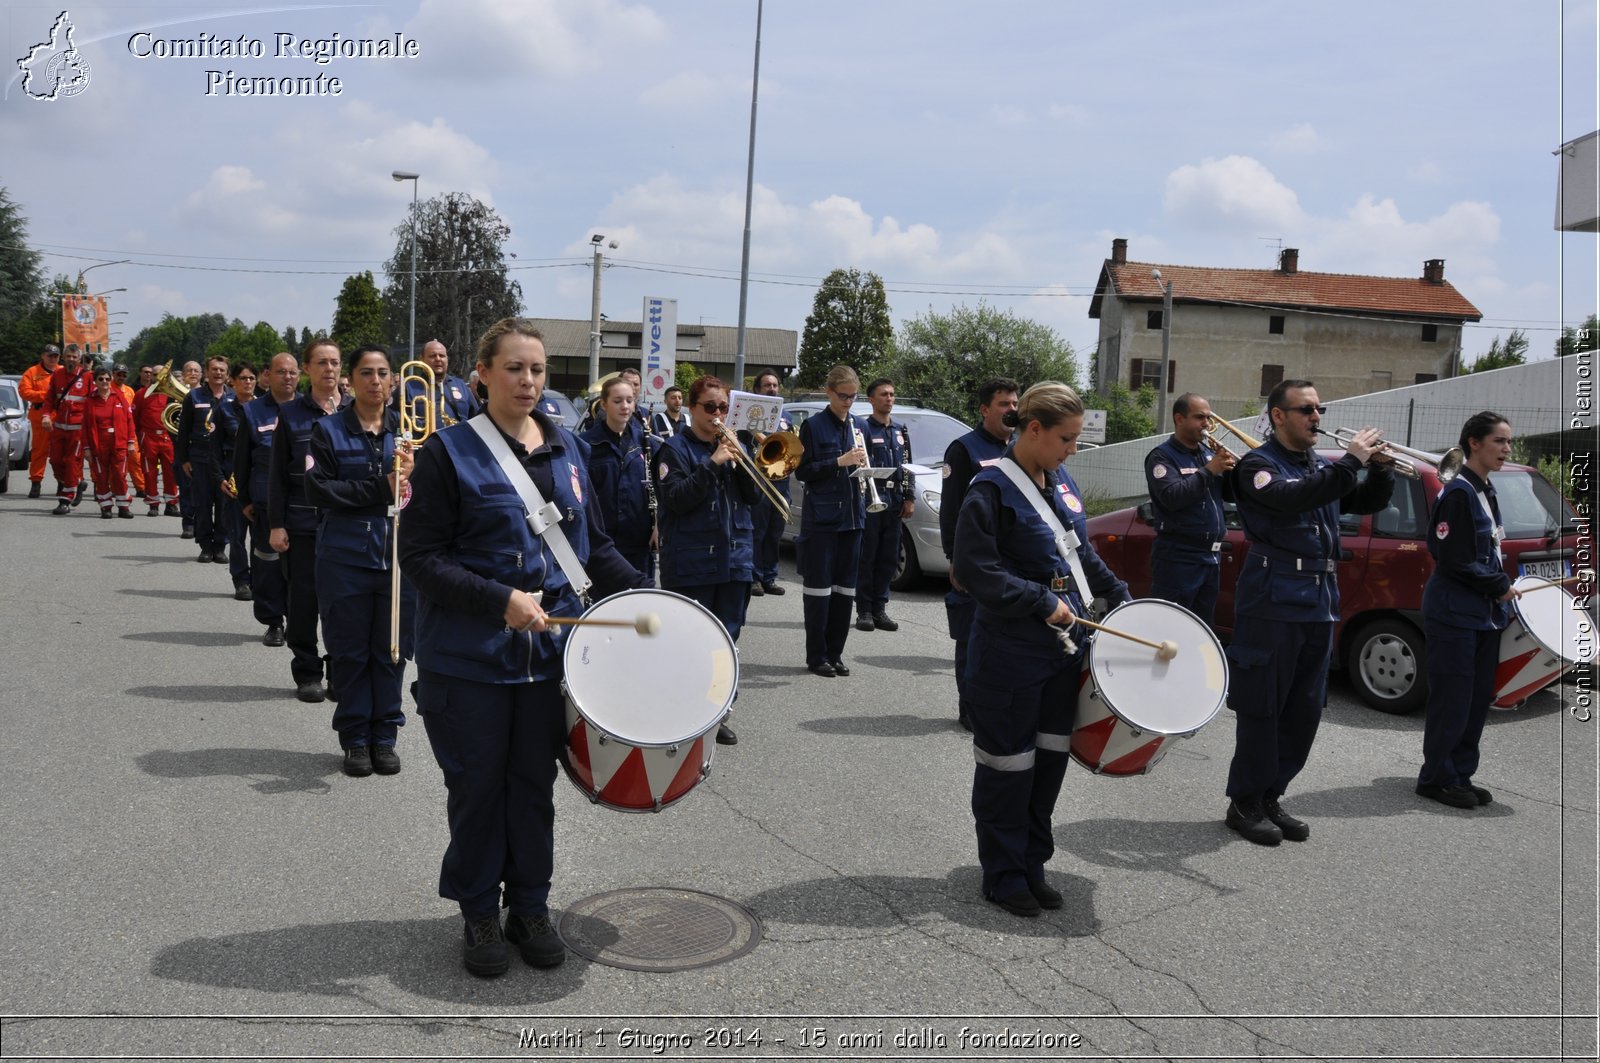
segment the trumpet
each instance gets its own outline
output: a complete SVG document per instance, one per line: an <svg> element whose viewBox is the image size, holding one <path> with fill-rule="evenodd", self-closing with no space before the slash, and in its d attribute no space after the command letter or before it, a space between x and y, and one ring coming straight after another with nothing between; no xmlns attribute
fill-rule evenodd
<svg viewBox="0 0 1600 1063"><path fill-rule="evenodd" d="M772 484L768 478L745 451L735 435L727 427L720 418L712 422L719 435L733 448L738 466L757 486L762 493L776 508L786 524L791 519L791 510L788 503Z"/></svg>
<svg viewBox="0 0 1600 1063"><path fill-rule="evenodd" d="M1464 464L1464 454L1459 446L1453 446L1441 454L1430 453L1385 440L1379 443L1377 450L1386 454L1390 465L1396 474L1408 479L1420 479L1419 463L1435 467L1439 481L1447 483L1459 475ZM1331 433L1319 430L1321 434L1329 436L1342 449L1348 450L1350 440L1357 434L1355 430L1341 427Z"/></svg>
<svg viewBox="0 0 1600 1063"><path fill-rule="evenodd" d="M870 476L864 476L860 478L862 485L861 489L867 500L866 512L871 513L879 513L887 509L887 504L880 497L874 478ZM863 434L852 418L853 443L856 447L865 450L865 442Z"/></svg>

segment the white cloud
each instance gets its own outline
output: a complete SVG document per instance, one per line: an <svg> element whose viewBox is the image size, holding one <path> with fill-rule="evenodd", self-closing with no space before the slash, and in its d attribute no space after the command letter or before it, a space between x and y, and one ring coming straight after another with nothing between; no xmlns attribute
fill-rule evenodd
<svg viewBox="0 0 1600 1063"><path fill-rule="evenodd" d="M996 104L990 108L990 117L993 122L1004 127L1015 127L1028 124L1031 119L1027 111L1018 106L1009 104Z"/></svg>
<svg viewBox="0 0 1600 1063"><path fill-rule="evenodd" d="M1231 155L1220 160L1207 158L1198 165L1185 164L1167 177L1164 201L1167 214L1177 221L1198 228L1224 229L1263 228L1280 231L1296 227L1304 217L1297 196L1256 159L1246 156Z"/></svg>
<svg viewBox="0 0 1600 1063"><path fill-rule="evenodd" d="M1046 110L1047 116L1052 120L1075 125L1083 125L1089 121L1090 113L1086 107L1077 104L1051 103Z"/></svg>
<svg viewBox="0 0 1600 1063"><path fill-rule="evenodd" d="M526 78L529 74L568 78L601 71L619 59L622 50L660 40L667 34L663 20L649 7L612 0L522 0L516 4L493 0L424 0L408 29L430 56L429 69L454 78L469 70L474 80Z"/></svg>
<svg viewBox="0 0 1600 1063"><path fill-rule="evenodd" d="M1317 152L1326 146L1325 141L1310 123L1299 123L1274 138L1274 146L1278 151L1291 154L1309 154Z"/></svg>

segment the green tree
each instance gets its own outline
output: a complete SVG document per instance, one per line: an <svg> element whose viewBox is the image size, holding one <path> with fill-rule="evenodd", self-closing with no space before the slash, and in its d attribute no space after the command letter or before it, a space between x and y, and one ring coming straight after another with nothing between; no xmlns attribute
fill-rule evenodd
<svg viewBox="0 0 1600 1063"><path fill-rule="evenodd" d="M959 306L944 315L933 311L903 323L892 355L873 364L871 372L894 379L898 393L973 424L978 420L977 389L985 379L999 375L1016 379L1023 388L1042 380L1057 380L1077 387L1078 377L1074 352L1070 344L1045 325L981 303L975 307Z"/></svg>
<svg viewBox="0 0 1600 1063"><path fill-rule="evenodd" d="M1106 405L1106 443L1110 444L1155 435L1157 430L1152 412L1156 396L1154 388L1148 384L1144 385L1135 393L1131 393L1126 385L1119 381L1111 384L1104 394L1103 400Z"/></svg>
<svg viewBox="0 0 1600 1063"><path fill-rule="evenodd" d="M695 381L706 374L691 362L677 361L675 365L675 371L674 384L684 390L686 402L689 389Z"/></svg>
<svg viewBox="0 0 1600 1063"><path fill-rule="evenodd" d="M863 373L871 365L881 364L893 350L894 334L882 280L876 273L840 268L829 273L815 295L812 311L806 319L798 356L798 367L794 383L799 388L817 388L823 385L828 369L835 364L847 364Z"/></svg>
<svg viewBox="0 0 1600 1063"><path fill-rule="evenodd" d="M56 338L57 305L52 292L47 292L39 254L28 245L26 217L4 187L0 187L0 371L19 372L35 362L40 347Z"/></svg>
<svg viewBox="0 0 1600 1063"><path fill-rule="evenodd" d="M351 352L360 346L369 344L388 345L384 301L369 270L347 278L338 297L330 336L343 352Z"/></svg>
<svg viewBox="0 0 1600 1063"><path fill-rule="evenodd" d="M1471 366L1464 369L1464 374L1475 373L1524 364L1529 344L1526 333L1521 330L1513 330L1502 343L1499 337L1493 338L1488 351L1473 362Z"/></svg>
<svg viewBox="0 0 1600 1063"><path fill-rule="evenodd" d="M271 325L265 322L259 322L252 328L246 329L241 320L235 319L218 339L208 346L205 354L209 357L219 355L228 359L230 366L242 362L261 372L280 347L281 337Z"/></svg>
<svg viewBox="0 0 1600 1063"><path fill-rule="evenodd" d="M466 376L476 355L468 323L480 333L488 323L520 313L523 298L520 285L508 277L504 245L512 230L494 209L466 194L453 192L418 203L415 335L418 351L430 339L439 339L450 351L451 371ZM408 209L405 220L394 231L397 241L394 255L383 266L389 279L382 296L387 313L389 343L403 345L408 341L411 303L411 248L412 214Z"/></svg>
<svg viewBox="0 0 1600 1063"><path fill-rule="evenodd" d="M1555 353L1557 357L1563 357L1583 351L1595 350L1600 347L1600 316L1590 314L1581 329L1565 328L1555 345Z"/></svg>
<svg viewBox="0 0 1600 1063"><path fill-rule="evenodd" d="M285 351L298 355L297 337L293 326L286 326L281 337L281 342L280 351Z"/></svg>
<svg viewBox="0 0 1600 1063"><path fill-rule="evenodd" d="M298 345L292 348L298 358L310 344L313 339L316 338L309 327L302 327L300 334Z"/></svg>

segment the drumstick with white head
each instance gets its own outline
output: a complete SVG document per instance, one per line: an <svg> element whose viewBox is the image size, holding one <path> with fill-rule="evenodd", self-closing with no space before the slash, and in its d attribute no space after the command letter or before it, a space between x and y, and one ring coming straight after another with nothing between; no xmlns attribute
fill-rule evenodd
<svg viewBox="0 0 1600 1063"><path fill-rule="evenodd" d="M655 636L661 631L661 621L659 615L654 613L640 613L633 620L619 619L571 617L560 617L547 614L544 618L545 623L555 625L630 628L643 636Z"/></svg>
<svg viewBox="0 0 1600 1063"><path fill-rule="evenodd" d="M1577 573L1562 580L1547 582L1534 587L1527 588L1522 591L1524 595L1552 587L1560 587L1579 582L1592 582L1595 577L1594 570L1580 569Z"/></svg>
<svg viewBox="0 0 1600 1063"><path fill-rule="evenodd" d="M1162 660L1173 660L1177 654L1178 646L1175 642L1168 640L1157 642L1146 639L1139 636L1078 617L1074 617L1072 622L1146 646L1157 651L1156 656Z"/></svg>

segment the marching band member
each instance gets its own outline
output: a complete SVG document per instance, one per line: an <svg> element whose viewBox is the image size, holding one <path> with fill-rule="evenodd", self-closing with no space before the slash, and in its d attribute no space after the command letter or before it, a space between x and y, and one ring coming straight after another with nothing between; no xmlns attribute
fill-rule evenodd
<svg viewBox="0 0 1600 1063"><path fill-rule="evenodd" d="M281 406L294 400L299 380L299 365L293 353L281 352L273 356L266 372L267 392L245 405L241 411L234 450L235 480L240 510L250 529L251 554L250 575L254 618L266 627L262 644L273 647L285 645L284 621L287 608L288 585L283 558L270 546L270 477L272 448Z"/></svg>
<svg viewBox="0 0 1600 1063"><path fill-rule="evenodd" d="M83 444L89 459L96 497L102 519L111 519L114 502L118 517L132 519L131 504L132 498L127 476L127 468L134 442L132 416L120 392L112 389L111 372L99 367L93 374L94 390L83 407Z"/></svg>
<svg viewBox="0 0 1600 1063"><path fill-rule="evenodd" d="M332 724L339 736L345 774L354 777L399 773L401 765L395 748L398 728L404 724L401 689L404 664L393 659L390 646L392 521L388 517L389 506L401 497L413 463L409 446L397 446L399 413L389 408L392 370L383 347L365 345L355 351L350 369L353 401L336 414L314 421L304 482L307 501L322 511L316 539L315 575L324 644L328 652L329 684L336 702Z"/></svg>
<svg viewBox="0 0 1600 1063"><path fill-rule="evenodd" d="M1089 543L1081 492L1060 464L1075 453L1084 418L1084 405L1070 387L1049 381L1031 386L1007 421L1017 434L1002 461L977 472L966 492L956 527L953 562L957 576L976 603L969 639L966 686L976 762L972 799L985 897L1017 916L1032 917L1063 905L1063 896L1046 881L1044 867L1054 852L1051 818L1066 769L1088 631L1068 627L1098 594L1114 607L1129 599L1127 588L1103 563ZM1045 510L1078 538L1073 557L1064 557Z"/></svg>
<svg viewBox="0 0 1600 1063"><path fill-rule="evenodd" d="M197 562L226 562L226 535L222 509L223 498L209 439L216 426L213 417L216 408L224 399L229 368L226 358L213 356L207 360L205 386L191 388L184 398L179 416L175 447L177 463L189 477L195 540L200 549Z"/></svg>
<svg viewBox="0 0 1600 1063"><path fill-rule="evenodd" d="M228 561L237 601L252 600L251 565L246 549L247 525L239 504L235 465L237 435L243 408L254 399L257 378L254 369L240 361L230 368L231 392L224 395L213 410L213 431L210 435L211 457L216 471L225 532L228 544Z"/></svg>
<svg viewBox="0 0 1600 1063"><path fill-rule="evenodd" d="M423 345L421 360L429 366L434 375L434 398L438 427L445 427L452 423L464 422L480 411L481 405L477 397L465 381L449 373L448 351L443 343L434 338ZM406 378L406 399L414 402L422 387L419 377Z"/></svg>
<svg viewBox="0 0 1600 1063"><path fill-rule="evenodd" d="M1226 653L1230 664L1229 706L1236 712L1236 743L1226 790L1230 802L1224 822L1253 844L1277 845L1284 839L1305 841L1310 827L1282 810L1279 800L1308 759L1324 704L1334 625L1339 616L1337 565L1340 547L1339 513L1376 513L1389 502L1394 480L1384 462L1371 462L1382 433L1369 427L1354 435L1340 461L1330 463L1315 452L1323 407L1311 381L1286 379L1272 390L1267 403L1274 433L1239 460L1236 476L1237 507L1252 548L1242 564L1235 596L1235 627ZM1360 468L1369 468L1368 481L1357 486Z"/></svg>
<svg viewBox="0 0 1600 1063"><path fill-rule="evenodd" d="M584 444L538 409L548 363L540 333L527 318L507 318L490 327L480 341L477 369L487 389L486 411L472 422L441 430L419 451L401 538L402 567L419 592L417 705L447 788L450 840L440 875L439 895L457 901L465 918L463 965L473 974L491 978L508 970L508 939L532 966L555 966L564 960L564 948L547 915L553 864L553 790L557 756L565 744L561 683L564 630L545 623L545 610L572 617L582 610L569 573L561 570L545 540L561 533L595 582L595 593L601 596L645 583L605 534L583 460ZM518 490L479 428L511 451L506 458L563 516L542 538L533 532ZM510 919L501 927L502 884Z"/></svg>
<svg viewBox="0 0 1600 1063"><path fill-rule="evenodd" d="M955 531L967 487L980 468L996 461L1003 455L1011 435L1005 419L1018 408L1020 388L1014 379L995 377L982 382L978 393L980 421L978 426L952 442L945 452L940 510L941 545L947 558L953 558ZM951 587L945 599L949 635L955 642L954 653L955 675L958 697L958 722L969 731L969 707L966 689L968 639L975 608L973 601L952 571Z"/></svg>
<svg viewBox="0 0 1600 1063"><path fill-rule="evenodd" d="M757 496L758 488L737 466L736 441L716 425L729 409L725 384L714 376L703 376L690 385L688 430L667 440L657 454L660 542L660 586L696 600L714 613L736 645L745 620L753 571L752 505L771 505ZM723 721L715 739L720 744L737 744L736 733Z"/></svg>
<svg viewBox="0 0 1600 1063"><path fill-rule="evenodd" d="M1492 792L1471 782L1479 763L1479 743L1494 693L1501 633L1510 623L1509 601L1520 596L1506 572L1500 547L1504 534L1497 499L1489 475L1503 468L1511 449L1512 429L1505 417L1485 410L1466 420L1458 442L1467 457L1460 474L1441 489L1433 510L1427 545L1436 563L1424 591L1422 604L1427 651L1428 696L1423 744L1423 763L1416 787L1418 795L1462 809L1492 803Z"/></svg>
<svg viewBox="0 0 1600 1063"><path fill-rule="evenodd" d="M180 432L169 433L174 445L174 463L178 484L179 507L181 523L181 539L194 539L196 522L192 478L177 455L177 446ZM192 391L201 386L203 371L199 362L191 360L184 363L181 376L185 387Z"/></svg>
<svg viewBox="0 0 1600 1063"><path fill-rule="evenodd" d="M753 513L754 568L751 596L773 595L780 596L787 592L778 582L780 545L785 523L782 515L775 506L756 504ZM756 393L781 402L781 378L775 370L769 368L760 373L754 383ZM787 501L790 497L790 475L769 480L777 493ZM780 411L775 432L792 432L792 423ZM668 410L673 411L671 389L668 390Z"/></svg>
<svg viewBox="0 0 1600 1063"><path fill-rule="evenodd" d="M1235 499L1230 473L1236 460L1226 449L1213 453L1203 439L1213 420L1208 400L1194 393L1184 393L1172 402L1173 434L1147 454L1143 468L1153 507L1156 536L1151 555L1152 579L1149 595L1186 607L1210 627L1213 623L1220 576L1220 548L1227 531L1223 503Z"/></svg>
<svg viewBox="0 0 1600 1063"><path fill-rule="evenodd" d="M866 514L855 597L858 630L898 630L899 625L886 614L890 586L900 555L902 522L914 513L911 475L902 466L911 460L908 427L891 418L896 394L893 382L883 377L869 384L866 391L873 411L862 420L870 467L896 469L894 475L877 483L876 489L885 507L881 512Z"/></svg>
<svg viewBox="0 0 1600 1063"><path fill-rule="evenodd" d="M162 418L170 397L153 391L154 367L143 366L140 375L140 385L132 408L144 466L145 500L148 507L147 516L159 516L164 511L167 516L180 516L179 489L175 473L175 453L172 436L166 431Z"/></svg>
<svg viewBox="0 0 1600 1063"><path fill-rule="evenodd" d="M44 405L44 424L50 439L50 463L58 485L58 503L52 515L65 515L80 499L82 492L82 432L85 404L93 388L93 377L81 364L81 350L77 344L67 344L60 367L52 374Z"/></svg>
<svg viewBox="0 0 1600 1063"><path fill-rule="evenodd" d="M670 385L664 393L665 409L652 415L651 420L651 433L665 438L669 438L685 430L686 424L682 410L684 399L683 389L676 385Z"/></svg>
<svg viewBox="0 0 1600 1063"><path fill-rule="evenodd" d="M307 392L279 406L277 427L273 438L268 487L269 545L284 558L288 586L285 637L293 655L291 670L298 699L309 704L325 701L323 660L318 652L317 635L319 612L315 568L318 519L316 508L307 498L304 483L314 423L339 410L340 349L329 339L313 339L303 353L309 384Z"/></svg>
<svg viewBox="0 0 1600 1063"><path fill-rule="evenodd" d="M648 436L635 415L635 394L632 386L620 375L603 384L600 399L601 418L582 436L590 451L588 469L597 494L606 529L616 547L631 566L653 579L655 572L653 552L658 544L649 482L651 463Z"/></svg>
<svg viewBox="0 0 1600 1063"><path fill-rule="evenodd" d="M868 463L860 427L850 410L859 390L859 377L849 366L834 365L824 381L829 407L803 421L799 432L804 454L795 474L806 486L797 550L802 578L806 665L813 674L824 677L847 676L851 673L842 658L850 626L851 604L855 595L861 534L865 521L864 482L850 477L850 470Z"/></svg>

